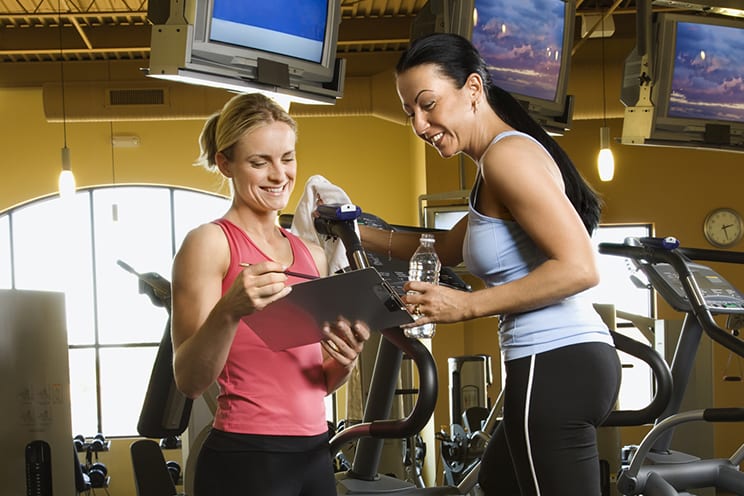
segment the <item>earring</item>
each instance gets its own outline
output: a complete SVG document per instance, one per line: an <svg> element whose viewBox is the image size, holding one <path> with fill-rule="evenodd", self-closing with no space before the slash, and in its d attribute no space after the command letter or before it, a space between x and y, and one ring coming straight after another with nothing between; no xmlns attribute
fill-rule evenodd
<svg viewBox="0 0 744 496"><path fill-rule="evenodd" d="M471 107L474 114L477 110L477 106L478 106L477 100L473 100L471 104Z"/></svg>

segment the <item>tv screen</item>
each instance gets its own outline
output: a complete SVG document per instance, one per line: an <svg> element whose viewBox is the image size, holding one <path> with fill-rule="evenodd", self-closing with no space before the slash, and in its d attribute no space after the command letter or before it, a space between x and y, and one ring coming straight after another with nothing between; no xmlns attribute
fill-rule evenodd
<svg viewBox="0 0 744 496"><path fill-rule="evenodd" d="M570 119L566 114L566 93L574 26L575 3L561 0L524 0L517 2L509 0L475 0L475 10L472 41L488 65L494 83L512 94L526 105L529 111L540 117L557 118L567 124Z"/></svg>
<svg viewBox="0 0 744 496"><path fill-rule="evenodd" d="M667 114L670 117L723 121L744 122L744 67L741 62L744 55L744 29L730 26L681 21L677 23L673 57L673 65L670 96Z"/></svg>
<svg viewBox="0 0 744 496"><path fill-rule="evenodd" d="M238 0L213 0L213 9L211 13L209 36L210 41L226 43L235 46L259 50L321 64L324 64L324 50L327 31L329 6L327 0L273 0L269 2L246 2ZM293 15L286 15L289 11Z"/></svg>
<svg viewBox="0 0 744 496"><path fill-rule="evenodd" d="M339 0L273 0L269 2L247 2L240 0L185 0L185 2L171 2L168 21L153 26L152 33L149 76L225 88L231 91L271 91L305 103L331 103L342 96L345 71L345 61L336 59L336 48L341 17ZM150 0L157 3L165 0Z"/></svg>
<svg viewBox="0 0 744 496"><path fill-rule="evenodd" d="M659 13L654 22L655 35L653 83L651 99L655 108L648 143L721 149L735 151L744 151L744 67L741 62L744 58L744 19L670 13Z"/></svg>

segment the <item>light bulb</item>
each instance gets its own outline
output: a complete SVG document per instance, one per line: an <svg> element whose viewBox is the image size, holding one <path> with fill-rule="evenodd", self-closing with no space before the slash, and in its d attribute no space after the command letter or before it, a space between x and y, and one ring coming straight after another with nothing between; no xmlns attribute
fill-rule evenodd
<svg viewBox="0 0 744 496"><path fill-rule="evenodd" d="M68 198L74 195L76 186L75 179L71 169L70 160L70 152L68 147L64 146L62 149L62 169L59 176L58 185L60 197L64 198Z"/></svg>
<svg viewBox="0 0 744 496"><path fill-rule="evenodd" d="M68 198L74 195L76 186L74 176L71 170L61 170L59 177L59 191L60 197L64 198Z"/></svg>
<svg viewBox="0 0 744 496"><path fill-rule="evenodd" d="M600 128L600 149L597 160L597 165L600 178L603 181L611 181L614 176L614 157L609 145L610 141L610 128L605 126Z"/></svg>
<svg viewBox="0 0 744 496"><path fill-rule="evenodd" d="M599 151L598 158L598 168L599 176L601 180L606 182L612 180L614 176L614 157L612 152L610 148L604 148Z"/></svg>

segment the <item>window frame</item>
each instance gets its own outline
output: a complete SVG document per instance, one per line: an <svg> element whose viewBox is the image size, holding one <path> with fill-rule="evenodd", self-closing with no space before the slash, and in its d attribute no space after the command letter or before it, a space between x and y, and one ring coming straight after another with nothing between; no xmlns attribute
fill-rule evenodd
<svg viewBox="0 0 744 496"><path fill-rule="evenodd" d="M92 337L89 341L68 342L68 354L72 371L75 367L74 358L87 350L92 350L95 406L95 426L84 420L84 431L75 433L90 436L107 431L106 426L115 422L106 418L104 398L107 392L101 375L106 372L101 356L120 349L141 356L141 350L151 350L153 363L168 317L167 312L160 309L162 321L159 327L152 330L153 338L122 339L103 339L101 312L98 292L102 284L100 270L96 263L100 251L97 247L96 222L100 222L97 216L105 218L110 215L109 222L118 223L118 202L113 199L110 213L101 211L105 206L96 202L98 195L122 199L129 192L151 192L155 195L167 195L168 212L159 218L167 218L168 238L167 256L161 252L161 258L168 257L167 268L161 260L162 269L156 272L168 280L173 257L188 231L199 224L221 216L229 207L230 198L216 193L185 187L151 184L117 184L79 188L73 198L63 199L56 194L32 199L0 212L0 268L7 269L7 275L0 278L0 287L7 289L30 289L58 291L65 293L69 327L71 313L68 290L47 287L35 288L19 280L19 251L29 248L19 244L24 237L20 232L19 220L26 216L33 218L32 209L42 206L59 219L71 218L73 222L79 221L78 216L87 214L88 239L79 240L83 244L90 242L90 257L86 263L90 264L91 292L88 302L92 302L90 322L92 326ZM73 411L73 432L82 428L76 420L75 412L85 409L88 420L93 395L86 396L87 401L75 402L75 381L71 376L71 407ZM214 210L208 207L197 220L193 211L188 213L181 212L190 198L204 198L204 204L214 201ZM121 290L134 294L134 298L142 298L137 293L137 279L117 267L121 271L124 284L132 284ZM30 225L25 229L41 233L36 240L39 245L47 231L61 230L60 226L37 225L29 220ZM137 387L141 388L143 400L151 372L151 363L135 372L147 379L143 385L137 380ZM57 239L56 244L47 240L45 249L54 257L58 256L57 252L64 243L64 239ZM67 284L66 280L71 278L63 269L56 266L64 263L53 263L49 271L60 270L57 284ZM107 437L128 437L137 436L136 427L130 432L106 432ZM113 319L122 319L121 315L115 315ZM182 217L195 218L192 222ZM140 218L133 221L139 223L144 221ZM151 302L142 305L153 306ZM137 418L131 424L136 426Z"/></svg>

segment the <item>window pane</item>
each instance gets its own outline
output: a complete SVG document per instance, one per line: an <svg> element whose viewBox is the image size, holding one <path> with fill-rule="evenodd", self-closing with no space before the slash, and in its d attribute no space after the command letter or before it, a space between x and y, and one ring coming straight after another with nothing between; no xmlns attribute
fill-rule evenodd
<svg viewBox="0 0 744 496"><path fill-rule="evenodd" d="M72 432L74 436L80 434L90 438L98 432L96 383L95 350L90 348L84 349L70 349L69 354L70 382L71 412L72 418Z"/></svg>
<svg viewBox="0 0 744 496"><path fill-rule="evenodd" d="M623 352L618 352L622 365L622 378L618 401L618 408L625 410L638 410L643 408L652 401L654 392L654 378L651 369L644 361ZM619 328L617 332L643 343L653 345L649 343L641 331L634 327L629 327L625 328Z"/></svg>
<svg viewBox="0 0 744 496"><path fill-rule="evenodd" d="M231 200L220 196L185 190L176 190L174 193L174 228L176 247L180 246L187 233L195 227L223 216L230 206Z"/></svg>
<svg viewBox="0 0 744 496"><path fill-rule="evenodd" d="M157 347L147 347L143 348L106 348L101 350L100 355L102 416L104 433L108 436L129 436L136 435L139 417L157 352Z"/></svg>
<svg viewBox="0 0 744 496"><path fill-rule="evenodd" d="M96 190L93 195L95 238L99 333L99 339L101 344L118 344L130 342L160 342L166 315L163 309L157 307L139 292L139 282L136 276L122 269L117 263L119 259L141 274L153 272L167 278L170 271L172 254L170 197L168 188L140 187L120 187ZM115 221L114 208L118 215Z"/></svg>
<svg viewBox="0 0 744 496"><path fill-rule="evenodd" d="M592 239L597 254L597 260L600 276L600 281L599 285L589 290L593 303L613 304L617 310L647 317L654 317L653 293L650 289L640 288L633 284L630 276L636 272L627 258L610 255L599 254L598 245L603 242L618 243L623 243L626 237L640 237L651 236L651 226L647 224L637 224L633 225L612 225L600 226L596 231Z"/></svg>
<svg viewBox="0 0 744 496"><path fill-rule="evenodd" d="M84 192L75 195L72 202L63 201L56 197L36 202L20 208L14 212L13 234L16 287L22 289L65 292L68 335L70 344L88 344L93 342L93 305L89 195Z"/></svg>
<svg viewBox="0 0 744 496"><path fill-rule="evenodd" d="M11 289L12 285L10 257L10 243L9 220L9 215L0 217L0 289Z"/></svg>

